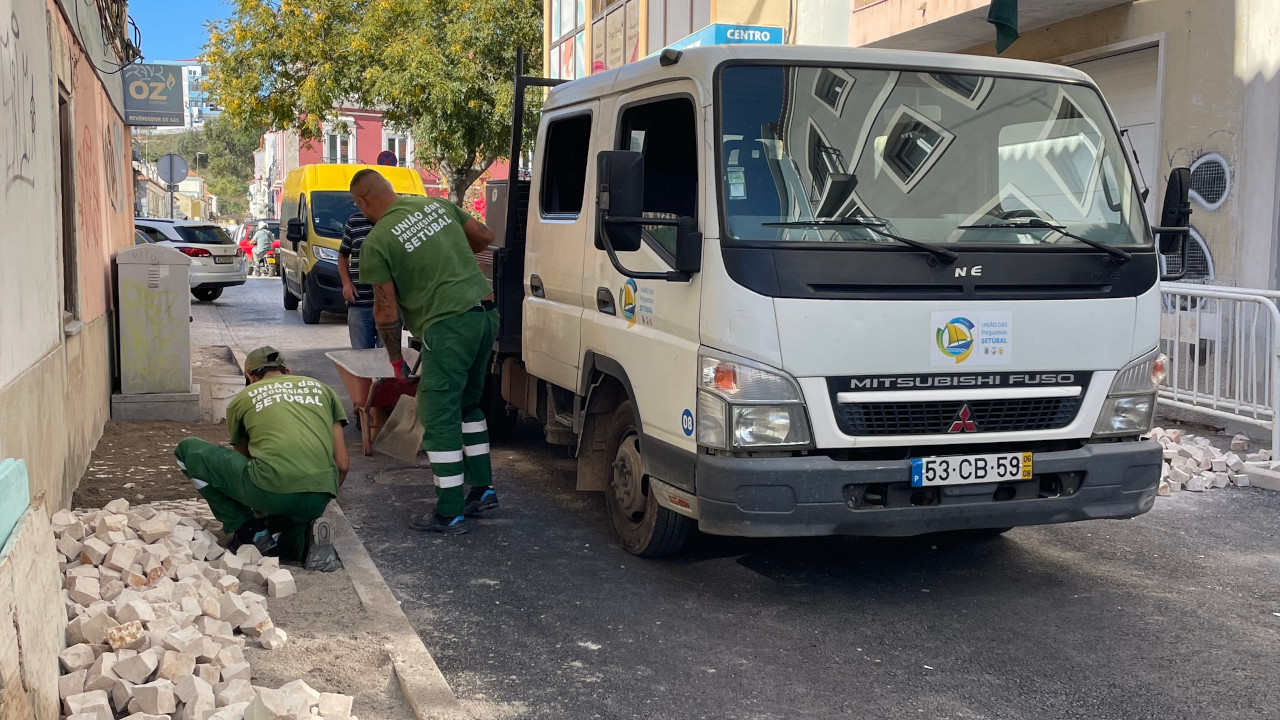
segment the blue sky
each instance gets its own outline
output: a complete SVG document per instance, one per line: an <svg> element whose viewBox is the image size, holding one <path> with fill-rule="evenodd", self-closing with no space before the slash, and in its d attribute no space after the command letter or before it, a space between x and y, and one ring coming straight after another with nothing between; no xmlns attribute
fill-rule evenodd
<svg viewBox="0 0 1280 720"><path fill-rule="evenodd" d="M199 55L207 38L205 23L210 20L219 20L228 16L232 9L231 5L223 0L184 0L178 3L171 0L132 0L128 6L128 12L138 26L141 33L144 62L191 59Z"/></svg>

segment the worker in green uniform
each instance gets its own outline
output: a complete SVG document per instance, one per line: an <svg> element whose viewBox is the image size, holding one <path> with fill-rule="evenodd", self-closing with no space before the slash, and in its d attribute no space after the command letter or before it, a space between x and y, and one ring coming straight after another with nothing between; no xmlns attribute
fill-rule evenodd
<svg viewBox="0 0 1280 720"><path fill-rule="evenodd" d="M347 415L332 388L314 379L290 374L282 354L267 345L249 353L243 366L248 386L229 403L226 418L233 450L195 438L182 439L175 451L179 467L194 485L230 537L226 549L233 551L245 543L254 543L263 554L299 559L308 570L331 571L341 566L332 544L330 523L321 516L347 475L349 464L343 433Z"/></svg>
<svg viewBox="0 0 1280 720"><path fill-rule="evenodd" d="M375 325L398 378L409 374L401 349L400 320L422 343L418 412L423 431L423 443L433 472L437 498L435 511L411 522L419 530L459 535L468 531L465 517L496 508L499 502L493 489L487 423L481 407L485 378L498 323L490 288L474 256L491 245L494 232L446 199L397 195L388 181L372 169L357 171L349 187L364 216L375 223L362 248L361 280L373 286Z"/></svg>

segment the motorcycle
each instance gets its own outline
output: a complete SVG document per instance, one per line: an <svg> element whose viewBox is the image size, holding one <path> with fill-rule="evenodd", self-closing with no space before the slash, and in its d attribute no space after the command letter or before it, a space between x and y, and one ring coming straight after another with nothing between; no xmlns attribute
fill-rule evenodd
<svg viewBox="0 0 1280 720"><path fill-rule="evenodd" d="M254 270L254 274L260 277L277 277L279 273L277 256L279 252L280 240L274 240L272 246L256 263Z"/></svg>

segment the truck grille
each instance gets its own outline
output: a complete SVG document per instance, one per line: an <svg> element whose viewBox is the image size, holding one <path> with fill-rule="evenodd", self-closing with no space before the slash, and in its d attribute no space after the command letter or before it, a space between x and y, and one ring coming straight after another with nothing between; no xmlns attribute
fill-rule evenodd
<svg viewBox="0 0 1280 720"><path fill-rule="evenodd" d="M1074 420L1082 402L1082 397L1064 398L1032 398L961 401L840 404L834 406L837 423L845 435L856 436L947 434L951 432L971 432L981 433L1046 430L1065 427ZM961 418L966 405L969 411L967 417ZM959 420L958 429L952 430Z"/></svg>

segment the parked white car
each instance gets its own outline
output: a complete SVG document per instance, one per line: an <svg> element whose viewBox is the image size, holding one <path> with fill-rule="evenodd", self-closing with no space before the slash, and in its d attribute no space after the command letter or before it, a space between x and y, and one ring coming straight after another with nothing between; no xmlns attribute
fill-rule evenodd
<svg viewBox="0 0 1280 720"><path fill-rule="evenodd" d="M213 223L159 218L135 218L135 229L155 242L182 252L191 258L190 283L192 295L199 301L209 302L219 298L226 287L242 285L246 282L249 263L241 249L221 227Z"/></svg>

